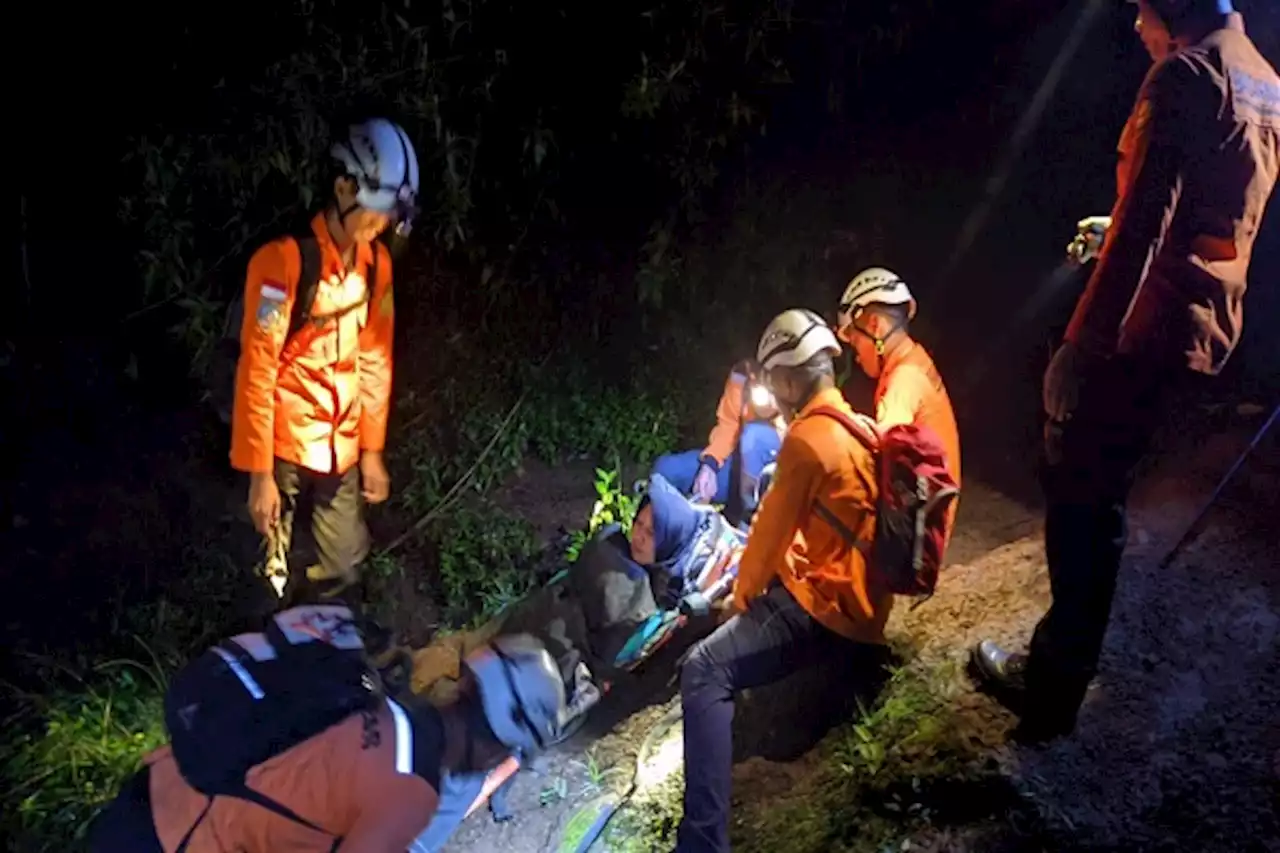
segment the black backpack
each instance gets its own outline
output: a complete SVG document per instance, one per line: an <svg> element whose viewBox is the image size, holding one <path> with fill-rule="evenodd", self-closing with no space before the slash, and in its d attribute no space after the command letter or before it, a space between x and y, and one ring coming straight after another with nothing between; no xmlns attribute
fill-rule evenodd
<svg viewBox="0 0 1280 853"><path fill-rule="evenodd" d="M299 606L275 614L263 632L237 635L216 645L188 663L171 680L164 699L165 720L176 765L187 784L209 797L209 803L177 849L182 853L217 795L249 800L284 817L321 832L326 831L281 804L247 787L246 774L254 767L358 713L375 711L387 698L378 675L369 662L351 610L342 604Z"/></svg>
<svg viewBox="0 0 1280 853"><path fill-rule="evenodd" d="M243 284L228 307L221 335L212 354L206 379L206 398L225 427L231 425L237 368L241 347L241 332L245 310ZM321 256L319 244L313 233L308 231L292 237L298 247L300 258L300 273L296 289L296 297L291 307L289 326L285 342L285 347L309 320L321 323L356 309L370 300L378 278L378 260L380 253L375 243L364 299L338 312L321 316L311 314L321 274Z"/></svg>

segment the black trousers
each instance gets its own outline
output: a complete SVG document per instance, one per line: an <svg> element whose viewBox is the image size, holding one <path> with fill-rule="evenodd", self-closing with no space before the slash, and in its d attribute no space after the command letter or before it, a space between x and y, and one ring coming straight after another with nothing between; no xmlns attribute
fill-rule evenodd
<svg viewBox="0 0 1280 853"><path fill-rule="evenodd" d="M149 789L149 768L145 767L125 782L116 798L102 809L91 824L88 834L88 853L164 853L156 832L152 816Z"/></svg>
<svg viewBox="0 0 1280 853"><path fill-rule="evenodd" d="M677 832L677 853L715 853L729 850L729 822L731 806L732 726L735 708L734 697L738 691L776 682L799 670L830 659L856 662L858 671L871 672L888 661L886 648L856 643L837 634L816 621L781 584L776 584L693 648L681 670L681 696L684 719L683 743L685 766L684 816ZM848 685L834 685L834 690L848 689Z"/></svg>
<svg viewBox="0 0 1280 853"><path fill-rule="evenodd" d="M305 567L305 571L290 571L284 597L287 604L309 603L337 596L351 597L360 579L360 565L370 550L369 534L364 521L359 466L353 466L342 474L321 474L277 458L275 465L275 478L281 497L281 515L277 533L266 542L268 555L288 555L293 544L299 514L305 506L310 508L310 544L314 546L316 563Z"/></svg>
<svg viewBox="0 0 1280 853"><path fill-rule="evenodd" d="M1147 453L1174 385L1183 383L1177 371L1145 364L1117 355L1085 375L1076 410L1057 436L1046 435L1046 460L1041 473L1046 501L1045 547L1053 603L1034 630L1026 674L1027 692L1024 718L1072 724L1097 669L1128 531L1126 507L1137 469Z"/></svg>

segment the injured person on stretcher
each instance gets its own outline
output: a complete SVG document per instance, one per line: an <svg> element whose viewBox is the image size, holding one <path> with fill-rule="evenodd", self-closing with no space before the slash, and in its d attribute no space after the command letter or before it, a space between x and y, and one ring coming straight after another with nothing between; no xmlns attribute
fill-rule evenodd
<svg viewBox="0 0 1280 853"><path fill-rule="evenodd" d="M518 605L503 619L499 634L530 633L542 640L556 659L565 682L569 712L559 740L572 736L615 679L644 662L682 628L691 616L703 614L729 595L746 536L711 507L691 502L660 474L653 474L629 532L616 523L603 528L583 548L577 560L540 592ZM514 755L488 773L447 774L441 778L440 805L430 826L419 839L415 851L439 850L464 819L488 801L494 820L511 818L505 795L520 765L520 756Z"/></svg>

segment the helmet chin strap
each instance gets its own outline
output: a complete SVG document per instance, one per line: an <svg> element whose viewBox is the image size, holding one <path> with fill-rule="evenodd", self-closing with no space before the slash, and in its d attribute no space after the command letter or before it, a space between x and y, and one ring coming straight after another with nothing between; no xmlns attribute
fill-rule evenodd
<svg viewBox="0 0 1280 853"><path fill-rule="evenodd" d="M342 225L344 232L347 231L346 220L349 215L361 209L361 205L357 202L353 202L345 208L339 207L337 208L340 224Z"/></svg>
<svg viewBox="0 0 1280 853"><path fill-rule="evenodd" d="M334 210L338 217L338 223L342 230L344 239L348 247L354 246L355 239L347 225L347 218L356 211L363 209L359 203L353 201L349 206L343 207L339 205L336 197L334 200ZM343 252L347 251L344 247Z"/></svg>
<svg viewBox="0 0 1280 853"><path fill-rule="evenodd" d="M873 334L860 326L855 322L851 322L850 325L854 331L872 340L874 344L879 366L883 368L886 352L886 344L889 338L893 336L896 332L903 328L905 324L901 320L892 326L883 336L878 336Z"/></svg>

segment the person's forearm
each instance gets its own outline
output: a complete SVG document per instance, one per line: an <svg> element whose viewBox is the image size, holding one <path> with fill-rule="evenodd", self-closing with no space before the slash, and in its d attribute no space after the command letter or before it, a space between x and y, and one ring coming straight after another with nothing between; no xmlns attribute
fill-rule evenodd
<svg viewBox="0 0 1280 853"><path fill-rule="evenodd" d="M385 353L372 353L364 356L361 363L360 386L361 409L358 427L360 448L366 452L382 452L385 448L390 405L391 368L389 355Z"/></svg>
<svg viewBox="0 0 1280 853"><path fill-rule="evenodd" d="M715 463L717 468L722 467L734 450L734 445L741 428L742 416L742 390L745 379L734 373L726 383L717 407L716 422L708 437L708 442L701 456L711 458Z"/></svg>

